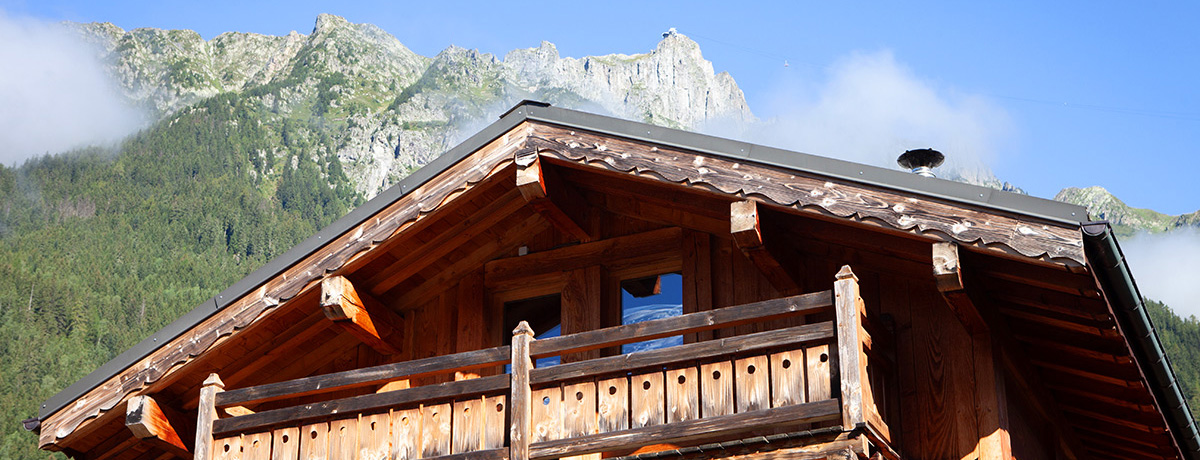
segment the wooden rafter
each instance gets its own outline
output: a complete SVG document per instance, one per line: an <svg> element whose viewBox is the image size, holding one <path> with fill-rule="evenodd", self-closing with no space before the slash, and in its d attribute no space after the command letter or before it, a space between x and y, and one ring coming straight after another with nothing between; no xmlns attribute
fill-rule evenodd
<svg viewBox="0 0 1200 460"><path fill-rule="evenodd" d="M352 282L343 276L333 276L322 280L321 287L322 291L320 304L327 318L347 330L381 354L388 355L401 353L400 347L393 344L402 343L404 322L402 317L388 308L365 291L357 290Z"/></svg>
<svg viewBox="0 0 1200 460"><path fill-rule="evenodd" d="M735 201L730 204L730 231L734 241L743 254L755 265L772 284L775 288L785 295L795 295L801 291L800 285L788 270L781 263L782 258L777 256L773 246L766 243L763 233L762 216L758 202L751 200Z"/></svg>
<svg viewBox="0 0 1200 460"><path fill-rule="evenodd" d="M516 186L529 205L560 231L582 242L587 242L593 239L586 226L587 203L579 193L559 178L553 169L544 167L536 151L520 151L515 160L517 166L516 177Z"/></svg>
<svg viewBox="0 0 1200 460"><path fill-rule="evenodd" d="M158 448L183 458L190 459L192 456L177 430L171 422L171 418L175 418L182 423L178 416L168 417L162 407L150 396L141 395L132 397L127 404L125 424L133 433L136 437L145 441Z"/></svg>

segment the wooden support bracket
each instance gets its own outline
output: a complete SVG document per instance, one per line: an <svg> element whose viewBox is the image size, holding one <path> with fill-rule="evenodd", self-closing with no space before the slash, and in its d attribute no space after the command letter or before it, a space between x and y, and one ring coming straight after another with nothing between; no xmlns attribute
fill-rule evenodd
<svg viewBox="0 0 1200 460"><path fill-rule="evenodd" d="M730 210L730 229L733 240L746 257L751 260L776 289L785 295L795 295L801 293L800 284L784 267L780 262L781 258L776 255L766 243L763 236L762 218L757 201L745 200L731 203Z"/></svg>
<svg viewBox="0 0 1200 460"><path fill-rule="evenodd" d="M517 187L530 206L560 231L584 242L592 241L594 237L587 231L586 222L587 203L581 195L567 184L550 168L545 168L536 152L523 151L518 154L515 161L517 165L516 178Z"/></svg>
<svg viewBox="0 0 1200 460"><path fill-rule="evenodd" d="M988 328L978 310L969 297L963 283L957 243L948 242L936 242L932 246L933 273L938 289L955 315L969 332L973 335L987 332Z"/></svg>
<svg viewBox="0 0 1200 460"><path fill-rule="evenodd" d="M322 280L321 306L327 318L349 331L369 346L384 355L400 354L401 350L393 344L403 343L403 318L377 300L364 290L360 291L344 276L333 276Z"/></svg>
<svg viewBox="0 0 1200 460"><path fill-rule="evenodd" d="M932 268L937 288L955 315L971 335L972 351L975 368L977 415L976 420L980 436L978 451L980 460L995 460L1011 458L1011 440L1008 430L1007 399L1003 373L1000 368L994 351L995 341L987 322L968 294L963 279L957 244L950 242L937 242L932 245Z"/></svg>
<svg viewBox="0 0 1200 460"><path fill-rule="evenodd" d="M191 459L192 454L182 440L180 435L172 424L171 419L164 412L157 402L149 396L140 395L132 397L127 404L126 419L125 424L138 438L146 441L158 448L164 450L182 458Z"/></svg>

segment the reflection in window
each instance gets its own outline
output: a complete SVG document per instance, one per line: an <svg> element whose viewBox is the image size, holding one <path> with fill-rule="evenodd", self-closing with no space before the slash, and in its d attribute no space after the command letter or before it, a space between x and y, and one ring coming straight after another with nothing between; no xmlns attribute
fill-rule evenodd
<svg viewBox="0 0 1200 460"><path fill-rule="evenodd" d="M621 283L622 293L622 325L682 315L682 275L672 273L644 278L626 280ZM622 345L622 353L664 348L683 344L682 336L673 336L641 342Z"/></svg>

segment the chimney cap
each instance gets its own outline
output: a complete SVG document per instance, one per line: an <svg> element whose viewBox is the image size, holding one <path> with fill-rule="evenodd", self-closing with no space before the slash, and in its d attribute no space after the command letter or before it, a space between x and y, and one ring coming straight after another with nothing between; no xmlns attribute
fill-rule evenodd
<svg viewBox="0 0 1200 460"><path fill-rule="evenodd" d="M930 168L938 167L944 162L945 156L940 152L931 148L909 150L898 157L897 163L903 167L910 169L914 169L923 167Z"/></svg>

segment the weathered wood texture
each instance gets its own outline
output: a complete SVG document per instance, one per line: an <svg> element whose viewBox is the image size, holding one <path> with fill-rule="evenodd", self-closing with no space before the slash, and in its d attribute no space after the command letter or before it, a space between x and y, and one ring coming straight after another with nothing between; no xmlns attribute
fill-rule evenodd
<svg viewBox="0 0 1200 460"><path fill-rule="evenodd" d="M530 343L533 339L533 332L528 324L523 320L513 332L511 350L511 386L509 403L510 413L509 458L515 460L527 460L529 456L529 448L533 435L533 401L532 390L530 386L529 373L533 366L530 349Z"/></svg>
<svg viewBox="0 0 1200 460"><path fill-rule="evenodd" d="M168 373L195 372L184 364L225 341L302 292L313 288L320 279L337 271L385 241L413 226L432 211L455 201L473 187L512 163L514 152L521 148L529 130L529 124L522 124L499 137L470 156L400 198L360 225L339 236L269 280L255 290L238 299L216 299L222 303L233 301L226 308L178 337L160 345L157 349L79 398L85 403L70 405L44 419L38 445L46 449L76 431L81 424L111 410L136 391L153 394L166 385L158 383Z"/></svg>
<svg viewBox="0 0 1200 460"><path fill-rule="evenodd" d="M575 190L558 178L553 169L544 167L538 154L532 151L521 151L515 159L517 165L516 186L530 206L550 222L554 227L580 241L589 241L594 238L587 230L587 203Z"/></svg>
<svg viewBox="0 0 1200 460"><path fill-rule="evenodd" d="M216 373L209 375L199 397L200 401L197 418L196 439L194 444L193 459L198 460L209 460L214 458L214 445L213 424L218 416L216 405L216 397L224 388L224 384Z"/></svg>
<svg viewBox="0 0 1200 460"><path fill-rule="evenodd" d="M333 276L321 280L321 306L327 318L350 332L368 345L382 354L399 354L401 346L397 345L403 343L404 319L377 300L367 292L358 290L345 276Z"/></svg>
<svg viewBox="0 0 1200 460"><path fill-rule="evenodd" d="M136 436L182 458L191 458L192 456L180 435L168 417L153 398L144 395L131 398L127 404L126 419L125 423Z"/></svg>
<svg viewBox="0 0 1200 460"><path fill-rule="evenodd" d="M981 243L989 247L1002 246L1023 255L1084 265L1081 234L1077 227L1013 216L929 198L919 198L880 187L874 187L842 179L809 175L747 161L741 162L639 141L632 141L540 123L535 126L528 145L539 149L540 155L650 179L715 190L719 193L738 196L751 196L802 212L811 212L863 221L878 221L893 229L905 231L930 239L956 241L969 244Z"/></svg>
<svg viewBox="0 0 1200 460"><path fill-rule="evenodd" d="M776 254L777 250L772 250L778 242L769 244L764 236L764 227L761 221L763 212L756 201L750 200L744 200L731 203L730 208L730 232L736 245L743 253L781 293L792 295L800 292L800 285L793 276L794 271L785 268L783 262L784 258Z"/></svg>

